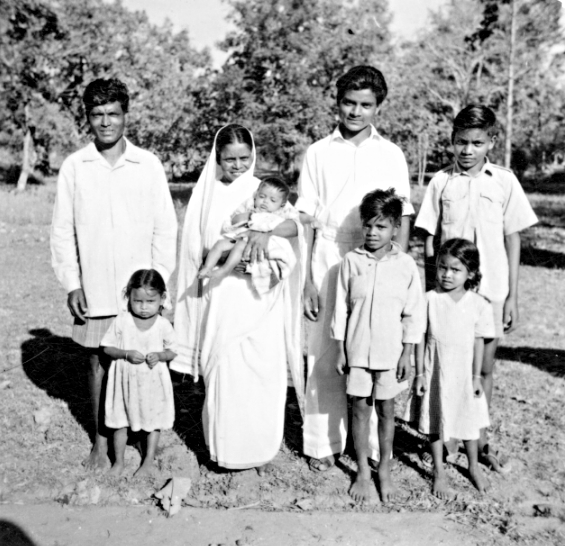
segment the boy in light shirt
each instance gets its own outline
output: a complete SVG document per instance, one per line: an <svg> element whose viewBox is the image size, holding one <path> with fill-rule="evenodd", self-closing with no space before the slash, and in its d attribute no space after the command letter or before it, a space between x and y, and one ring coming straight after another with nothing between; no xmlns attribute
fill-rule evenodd
<svg viewBox="0 0 565 546"><path fill-rule="evenodd" d="M481 373L485 392L490 409L493 386L493 372L496 348L501 337L515 329L518 321L518 277L520 258L520 231L536 223L537 219L518 180L511 171L490 162L486 156L494 147L496 140L496 118L493 110L481 105L469 105L459 112L454 121L452 140L455 164L437 173L429 184L415 225L428 233L425 245L427 262L435 262L435 254L440 245L448 239L457 238L467 239L476 244L480 252L482 280L478 291L492 303L495 318L496 338L486 339ZM490 447L486 440L486 431L482 430L479 446L479 454L482 462L497 472L509 471L509 464L503 464L495 450Z"/></svg>

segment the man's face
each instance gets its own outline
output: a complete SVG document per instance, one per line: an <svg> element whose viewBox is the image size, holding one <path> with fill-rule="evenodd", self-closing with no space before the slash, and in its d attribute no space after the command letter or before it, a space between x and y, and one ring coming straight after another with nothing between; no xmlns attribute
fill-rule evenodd
<svg viewBox="0 0 565 546"><path fill-rule="evenodd" d="M495 137L490 135L486 130L477 128L456 131L453 136L453 151L457 162L461 170L468 172L471 175L475 175L482 169L487 155L493 148L495 141Z"/></svg>
<svg viewBox="0 0 565 546"><path fill-rule="evenodd" d="M119 101L114 102L94 107L90 112L88 116L88 121L95 138L96 143L106 146L111 146L120 140L123 136L125 128L126 116Z"/></svg>
<svg viewBox="0 0 565 546"><path fill-rule="evenodd" d="M346 92L339 104L338 108L342 131L345 138L353 136L363 131L370 131L369 126L372 122L378 110L376 98L372 90L368 89L352 90Z"/></svg>

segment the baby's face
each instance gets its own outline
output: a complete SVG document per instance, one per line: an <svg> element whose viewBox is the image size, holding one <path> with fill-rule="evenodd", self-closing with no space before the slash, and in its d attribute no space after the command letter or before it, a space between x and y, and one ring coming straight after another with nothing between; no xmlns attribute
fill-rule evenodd
<svg viewBox="0 0 565 546"><path fill-rule="evenodd" d="M277 189L267 184L261 184L257 191L254 202L255 209L260 212L273 212L285 205L284 194Z"/></svg>

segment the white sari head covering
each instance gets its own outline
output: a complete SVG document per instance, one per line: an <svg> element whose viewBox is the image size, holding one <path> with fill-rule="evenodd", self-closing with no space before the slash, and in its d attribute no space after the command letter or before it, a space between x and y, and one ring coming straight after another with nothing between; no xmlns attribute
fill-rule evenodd
<svg viewBox="0 0 565 546"><path fill-rule="evenodd" d="M255 146L251 133L253 161L249 169L228 185L221 183L222 169L216 162L216 142L220 133L235 126L227 125L218 131L215 137L213 147L209 157L194 189L187 208L182 235L180 250L176 306L174 324L178 342L178 355L171 363L170 368L180 373L190 373L197 381L199 369L199 351L203 304L197 274L201 265L205 250L209 250L220 237L222 224L238 205L253 194L260 182L253 174L256 160Z"/></svg>

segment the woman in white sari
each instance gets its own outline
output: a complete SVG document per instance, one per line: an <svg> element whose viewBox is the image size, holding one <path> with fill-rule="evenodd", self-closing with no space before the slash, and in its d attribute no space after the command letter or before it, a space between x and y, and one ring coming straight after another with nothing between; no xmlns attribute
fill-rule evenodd
<svg viewBox="0 0 565 546"><path fill-rule="evenodd" d="M182 236L177 300L175 312L175 328L179 343L179 355L171 364L172 370L193 375L196 381L200 370L207 388L203 414L204 435L212 459L221 466L232 469L260 467L271 461L279 450L283 434L288 364L293 381L301 406L304 387L300 334L300 266L295 267L290 277L280 282L260 297L252 288L250 275L234 272L221 280L212 279L203 283L196 278L204 256L219 238L223 223L240 204L253 195L260 181L254 177L255 149L251 133L240 125L228 125L217 133L212 151L189 202ZM270 235L290 238L299 259L298 243L301 226L291 220L285 220L270 234L250 234L247 254L260 257L267 252Z"/></svg>

